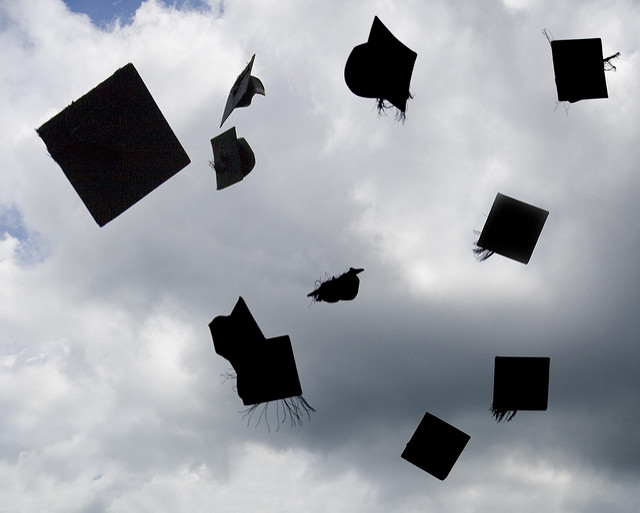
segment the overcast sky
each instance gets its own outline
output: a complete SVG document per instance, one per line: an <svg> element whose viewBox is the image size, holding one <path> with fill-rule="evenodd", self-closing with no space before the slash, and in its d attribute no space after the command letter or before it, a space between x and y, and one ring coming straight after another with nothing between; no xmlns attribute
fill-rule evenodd
<svg viewBox="0 0 640 513"><path fill-rule="evenodd" d="M0 512L253 512L638 513L640 509L640 233L639 229L640 1L408 0L243 0L178 2L173 9L160 1L114 2L111 11L72 12L61 0L0 0ZM99 228L34 130L128 62L133 62L193 163L103 228ZM208 324L214 316L229 314L241 294L267 337L290 335L306 400L318 410L303 425L272 430L242 421L242 402L221 376L230 364L214 352ZM344 65L352 47L365 42L375 15L417 55L405 124L377 114L374 101L354 96L343 81ZM608 98L557 107L550 46L541 29L547 27L556 39L601 37L605 56L621 51L617 72L607 72ZM471 248L498 191L551 212L528 266L497 255L477 263ZM495 424L490 412L495 355L550 356L549 406L547 412L521 412L508 424ZM426 410L472 436L448 478L441 482L399 457ZM254 149L257 166L241 183L217 192L209 140L233 125ZM311 305L307 296L317 279L352 267L363 267L359 297L349 302ZM266 93L218 127L231 84L255 52L253 74L262 80Z"/></svg>

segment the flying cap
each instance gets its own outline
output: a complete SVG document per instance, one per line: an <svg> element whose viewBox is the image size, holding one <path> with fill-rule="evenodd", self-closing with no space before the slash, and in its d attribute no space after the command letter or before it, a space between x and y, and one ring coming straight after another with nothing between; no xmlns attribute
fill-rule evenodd
<svg viewBox="0 0 640 513"><path fill-rule="evenodd" d="M103 226L144 197L190 163L189 158L165 119L134 66L130 62L103 82L63 110L36 130L46 145L50 155L57 162L99 226Z"/></svg>
<svg viewBox="0 0 640 513"><path fill-rule="evenodd" d="M605 75L605 60L603 56L601 39L597 38L579 39L555 40L550 41L551 46L556 85L558 97L558 101L568 101L572 103L586 99L604 98L608 97Z"/></svg>
<svg viewBox="0 0 640 513"><path fill-rule="evenodd" d="M239 298L230 316L216 316L209 325L215 351L230 362L237 375L237 391L246 406L303 395L298 375L290 339L286 336L265 339L242 297Z"/></svg>
<svg viewBox="0 0 640 513"><path fill-rule="evenodd" d="M418 427L406 446L401 457L442 481L447 477L469 440L470 436L442 420L427 412L424 416Z"/></svg>
<svg viewBox="0 0 640 513"><path fill-rule="evenodd" d="M324 301L330 303L334 303L341 300L352 300L357 296L360 282L357 274L363 271L361 268L357 269L352 267L340 276L335 276L320 283L316 282L316 289L306 296L311 297L316 301Z"/></svg>
<svg viewBox="0 0 640 513"><path fill-rule="evenodd" d="M548 403L549 373L550 363L550 357L519 357L495 356L494 377L493 400L491 410L494 417L498 422L505 419L508 421L512 419L518 410L546 410Z"/></svg>
<svg viewBox="0 0 640 513"><path fill-rule="evenodd" d="M255 57L254 53L250 61L242 72L237 78L228 96L220 126L221 127L235 108L246 107L250 105L255 94L266 95L264 87L262 83L258 78L251 76L251 72Z"/></svg>
<svg viewBox="0 0 640 513"><path fill-rule="evenodd" d="M233 127L211 140L212 149L214 158L212 165L216 173L217 186L217 190L223 189L240 181L251 172L255 165L255 156L247 141L243 138L237 139L235 127Z"/></svg>
<svg viewBox="0 0 640 513"><path fill-rule="evenodd" d="M479 260L483 260L496 253L520 262L526 264L528 263L549 213L548 211L535 207L502 194L498 193L489 214L474 250Z"/></svg>
<svg viewBox="0 0 640 513"><path fill-rule="evenodd" d="M411 95L409 89L412 73L417 54L398 40L376 16L373 22L367 43L356 46L348 57L345 67L344 74L346 84L353 93L361 97L377 99L379 112L385 109L385 99L397 108L402 119L406 110L406 104Z"/></svg>

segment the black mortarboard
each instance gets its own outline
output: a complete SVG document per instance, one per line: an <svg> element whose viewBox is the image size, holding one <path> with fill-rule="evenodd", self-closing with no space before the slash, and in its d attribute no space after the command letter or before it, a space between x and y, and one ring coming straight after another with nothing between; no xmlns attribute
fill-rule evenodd
<svg viewBox="0 0 640 513"><path fill-rule="evenodd" d="M555 40L551 41L552 54L556 85L558 96L558 101L568 101L572 103L583 99L608 98L605 74L605 67L601 39L597 38L590 39L579 39Z"/></svg>
<svg viewBox="0 0 640 513"><path fill-rule="evenodd" d="M236 373L237 379L236 383L238 394L246 405L250 405L294 397L301 396L302 392L294 357L291 342L287 335L268 339L264 337L242 297L240 297L230 316L216 316L209 325L216 352L230 361Z"/></svg>
<svg viewBox="0 0 640 513"><path fill-rule="evenodd" d="M401 457L437 478L443 480L447 477L469 440L470 436L442 420L427 412L402 453Z"/></svg>
<svg viewBox="0 0 640 513"><path fill-rule="evenodd" d="M518 410L546 410L548 403L549 371L550 363L550 357L517 357L495 356L493 399L491 411L498 422L507 417L507 421L511 420Z"/></svg>
<svg viewBox="0 0 640 513"><path fill-rule="evenodd" d="M220 127L221 127L232 112L236 108L249 106L255 94L265 95L265 90L263 84L258 78L250 75L255 57L254 53L250 61L242 72L237 78L229 94L225 107Z"/></svg>
<svg viewBox="0 0 640 513"><path fill-rule="evenodd" d="M538 208L499 193L496 197L474 250L481 261L496 253L523 263L528 263L549 213L548 211Z"/></svg>
<svg viewBox="0 0 640 513"><path fill-rule="evenodd" d="M235 127L233 127L211 140L214 159L212 166L216 172L217 190L223 189L240 181L249 174L255 165L255 156L247 141L243 138L237 138Z"/></svg>
<svg viewBox="0 0 640 513"><path fill-rule="evenodd" d="M191 162L133 65L129 63L37 129L38 135L43 139L51 156L59 165L98 224L103 226L148 194Z"/></svg>
<svg viewBox="0 0 640 513"><path fill-rule="evenodd" d="M384 100L388 101L398 109L403 117L406 109L406 102L411 96L409 89L412 73L417 54L402 43L394 36L376 16L373 22L367 43L356 46L352 51L347 60L344 72L346 84L353 93L361 97L378 99L378 109L382 111L385 107Z"/></svg>
<svg viewBox="0 0 640 513"><path fill-rule="evenodd" d="M335 276L323 282L316 282L316 289L306 296L311 297L316 301L324 301L330 303L334 303L340 300L351 300L356 297L359 289L359 279L357 275L365 269L357 269L351 267L348 271L339 276Z"/></svg>

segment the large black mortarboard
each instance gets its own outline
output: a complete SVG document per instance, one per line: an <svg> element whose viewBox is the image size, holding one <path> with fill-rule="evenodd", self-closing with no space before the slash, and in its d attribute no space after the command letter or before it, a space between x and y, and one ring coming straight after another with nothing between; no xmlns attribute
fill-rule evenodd
<svg viewBox="0 0 640 513"><path fill-rule="evenodd" d="M212 165L216 173L217 186L217 190L223 189L240 181L251 172L255 165L255 156L247 141L243 138L237 138L235 127L233 127L211 140L212 149L214 158Z"/></svg>
<svg viewBox="0 0 640 513"><path fill-rule="evenodd" d="M529 262L549 212L504 195L498 192L474 250L481 261L494 253L497 253L525 264Z"/></svg>
<svg viewBox="0 0 640 513"><path fill-rule="evenodd" d="M51 156L59 165L98 224L103 226L148 194L191 162L133 65L129 63L37 129L37 133L45 143Z"/></svg>
<svg viewBox="0 0 640 513"><path fill-rule="evenodd" d="M316 301L324 301L330 303L334 303L341 300L352 300L357 296L359 288L359 279L357 275L365 269L351 268L340 276L335 276L320 283L316 281L316 289L306 296L311 297Z"/></svg>
<svg viewBox="0 0 640 513"><path fill-rule="evenodd" d="M250 105L255 94L259 94L265 96L265 89L262 83L258 78L251 75L251 72L255 57L254 53L250 61L242 72L237 78L228 96L220 126L221 128L227 118L228 118L235 108L246 107Z"/></svg>
<svg viewBox="0 0 640 513"><path fill-rule="evenodd" d="M409 90L412 73L417 54L398 40L376 16L373 22L367 43L356 46L352 51L347 60L344 72L345 81L350 90L358 96L368 98L377 98L379 110L383 110L385 106L385 100L395 106L403 116L406 110L406 104L411 95Z"/></svg>
<svg viewBox="0 0 640 513"><path fill-rule="evenodd" d="M278 423L283 422L288 413L292 424L301 423L303 414L309 415L314 410L303 397L291 343L289 336L280 336L266 340L241 296L230 315L215 317L209 325L215 351L229 361L235 370L237 391L244 404L251 406L248 411L249 416L253 413L256 406L265 403L265 409L259 418L266 417L266 405L271 401L277 401L281 404L276 415Z"/></svg>
<svg viewBox="0 0 640 513"><path fill-rule="evenodd" d="M519 357L495 356L493 399L491 410L495 419L499 422L506 417L507 421L511 420L518 410L546 410L548 403L549 373L550 363L550 357Z"/></svg>
<svg viewBox="0 0 640 513"><path fill-rule="evenodd" d="M451 425L427 412L424 416L418 427L406 446L401 457L437 478L443 480L447 477L469 440L470 436Z"/></svg>
<svg viewBox="0 0 640 513"><path fill-rule="evenodd" d="M579 39L555 40L551 41L552 54L556 85L558 96L558 101L568 101L572 103L586 99L604 98L608 97L605 75L605 67L601 39L597 38Z"/></svg>

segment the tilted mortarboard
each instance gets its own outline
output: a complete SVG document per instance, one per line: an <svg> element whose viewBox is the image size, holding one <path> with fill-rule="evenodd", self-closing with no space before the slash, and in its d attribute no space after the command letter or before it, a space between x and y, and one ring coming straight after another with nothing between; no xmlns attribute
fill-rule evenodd
<svg viewBox="0 0 640 513"><path fill-rule="evenodd" d="M376 16L373 22L367 43L356 46L348 57L345 67L344 74L346 84L353 93L361 97L377 99L379 112L386 108L385 101L389 102L399 110L400 118L404 118L407 100L412 97L409 90L412 73L417 54L398 40Z"/></svg>
<svg viewBox="0 0 640 513"><path fill-rule="evenodd" d="M36 130L46 145L51 156L59 165L98 224L103 226L148 194L191 162L133 65L129 63L103 82L63 110Z"/></svg>
<svg viewBox="0 0 640 513"><path fill-rule="evenodd" d="M314 410L303 397L291 343L288 335L267 339L263 335L242 297L240 296L230 316L216 316L209 325L215 351L230 362L236 374L236 385L238 394L246 406L283 400L283 416L288 412L291 416L291 421L301 422L301 415Z"/></svg>
<svg viewBox="0 0 640 513"><path fill-rule="evenodd" d="M401 457L437 478L443 480L447 477L469 440L470 436L442 420L427 412L424 416L418 427L406 446Z"/></svg>
<svg viewBox="0 0 640 513"><path fill-rule="evenodd" d="M474 250L479 260L484 260L493 254L497 253L525 264L528 263L549 213L550 212L498 193L496 197Z"/></svg>
<svg viewBox="0 0 640 513"><path fill-rule="evenodd" d="M340 276L335 276L323 282L316 282L316 289L306 296L311 297L316 301L324 301L330 303L334 303L340 300L352 300L357 296L359 288L359 279L357 275L365 269L351 268Z"/></svg>
<svg viewBox="0 0 640 513"><path fill-rule="evenodd" d="M211 165L216 172L217 190L223 189L240 181L251 172L255 165L255 156L247 141L243 138L237 138L235 127L233 127L211 140L213 155L214 159Z"/></svg>
<svg viewBox="0 0 640 513"><path fill-rule="evenodd" d="M246 107L250 105L255 94L266 95L262 82L258 78L251 76L251 72L255 57L254 53L250 61L242 72L237 78L229 94L225 107L220 128L235 108Z"/></svg>
<svg viewBox="0 0 640 513"><path fill-rule="evenodd" d="M506 417L507 421L511 420L518 410L546 410L548 403L549 373L550 363L550 357L517 357L495 356L493 399L491 410L494 417L499 423Z"/></svg>
<svg viewBox="0 0 640 513"><path fill-rule="evenodd" d="M601 38L552 40L546 28L543 32L547 37L551 45L556 87L559 101L575 102L586 99L608 98L608 94L605 75L605 70L616 69L611 60L620 56L619 52L606 58L603 57Z"/></svg>

